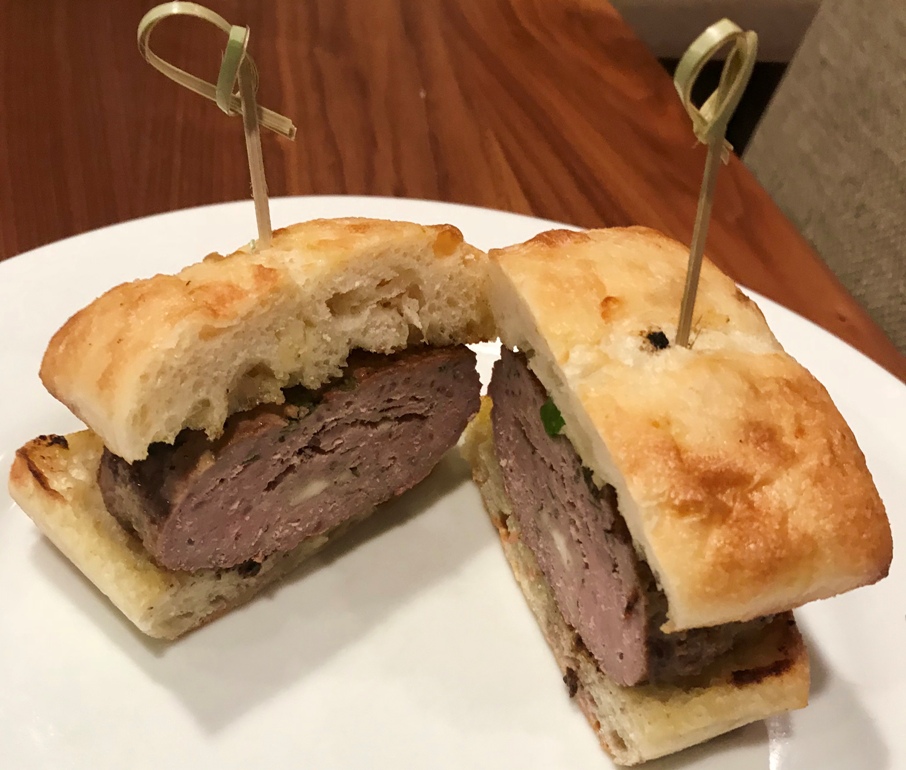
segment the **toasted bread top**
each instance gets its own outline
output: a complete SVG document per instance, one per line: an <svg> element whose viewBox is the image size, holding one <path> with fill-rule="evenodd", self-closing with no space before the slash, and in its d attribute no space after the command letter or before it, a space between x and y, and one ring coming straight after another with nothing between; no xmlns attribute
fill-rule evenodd
<svg viewBox="0 0 906 770"><path fill-rule="evenodd" d="M269 247L257 250L243 248L226 257L214 254L174 275L162 275L117 286L74 315L53 337L42 362L41 377L47 389L97 433L111 451L129 461L143 459L152 442L170 442L185 428L203 429L211 437L218 436L228 415L261 403L282 402L282 388L298 384L315 388L339 372L354 347L388 354L415 342L440 345L475 342L495 336L486 296L486 254L466 244L456 227L350 218L306 222L276 231Z"/></svg>

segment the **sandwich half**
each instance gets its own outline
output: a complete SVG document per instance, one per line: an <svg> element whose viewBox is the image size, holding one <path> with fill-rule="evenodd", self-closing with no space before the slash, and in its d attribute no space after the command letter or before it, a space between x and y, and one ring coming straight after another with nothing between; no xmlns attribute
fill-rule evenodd
<svg viewBox="0 0 906 770"><path fill-rule="evenodd" d="M746 723L807 705L809 684L808 655L790 610L800 605L874 582L886 576L893 552L885 510L854 437L821 384L781 349L754 303L708 260L703 266L690 349L673 345L688 253L683 246L648 228L611 229L585 232L553 231L491 254L489 297L503 346L480 414L468 427L463 447L514 574L558 661L570 696L575 698L606 749L620 765L634 765L701 742Z"/></svg>
<svg viewBox="0 0 906 770"><path fill-rule="evenodd" d="M269 248L209 256L175 275L161 275L115 287L72 317L53 337L42 362L41 377L48 390L87 424L88 430L66 436L44 435L18 449L9 480L10 494L55 545L145 634L171 640L247 601L384 502L424 480L478 410L480 386L473 353L465 345L494 337L486 290L487 256L465 243L457 228L363 219L311 221L277 231Z"/></svg>

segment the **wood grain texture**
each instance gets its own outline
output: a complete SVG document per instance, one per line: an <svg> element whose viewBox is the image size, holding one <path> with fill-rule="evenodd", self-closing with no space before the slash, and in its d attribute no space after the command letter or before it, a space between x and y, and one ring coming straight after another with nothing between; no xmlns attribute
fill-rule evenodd
<svg viewBox="0 0 906 770"><path fill-rule="evenodd" d="M520 212L586 226L645 224L689 242L704 159L667 75L605 0L210 0L206 3L230 21L251 26L251 49L262 74L259 102L294 118L300 132L294 144L270 134L262 137L271 195L322 194L388 195L455 201ZM247 197L249 183L241 127L211 103L179 88L146 65L136 50L135 29L150 0L79 0L0 0L4 29L0 53L0 259L76 233L147 214ZM906 380L906 360L848 294L735 157L721 173L707 252L734 279L819 323ZM154 43L160 54L191 71L215 80L224 36L200 23L161 24Z"/></svg>

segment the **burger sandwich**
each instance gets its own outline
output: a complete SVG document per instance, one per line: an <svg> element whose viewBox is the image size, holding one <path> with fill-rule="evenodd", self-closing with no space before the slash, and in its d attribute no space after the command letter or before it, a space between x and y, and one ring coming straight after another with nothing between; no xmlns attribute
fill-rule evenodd
<svg viewBox="0 0 906 770"><path fill-rule="evenodd" d="M874 582L886 576L893 552L888 519L859 447L825 389L780 347L755 304L709 261L703 263L690 348L674 344L688 254L686 247L644 227L583 232L550 231L522 244L491 252L489 299L503 346L481 411L467 429L464 449L512 570L557 660L567 688L618 765L633 765L683 749L745 724L807 705L809 686L808 654L791 612L794 607Z"/></svg>
<svg viewBox="0 0 906 770"><path fill-rule="evenodd" d="M480 406L474 353L464 345L494 337L486 293L486 255L466 244L457 228L363 219L309 221L277 231L269 247L210 256L175 275L162 275L117 286L74 315L52 338L40 368L45 387L89 427L75 435L43 435L18 450L10 474L10 494L41 530L143 633L172 640L244 603L373 510L426 478Z"/></svg>

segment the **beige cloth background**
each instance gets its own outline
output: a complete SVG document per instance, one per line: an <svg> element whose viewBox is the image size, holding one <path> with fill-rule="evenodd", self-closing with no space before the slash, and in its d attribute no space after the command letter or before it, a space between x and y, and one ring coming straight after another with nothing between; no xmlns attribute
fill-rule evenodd
<svg viewBox="0 0 906 770"><path fill-rule="evenodd" d="M728 17L745 29L755 30L759 35L759 61L788 62L796 50L819 5L821 0L609 0L640 37L659 58L679 58L694 39L708 26L724 17Z"/></svg>
<svg viewBox="0 0 906 770"><path fill-rule="evenodd" d="M906 3L902 0L877 0L864 4L855 0L825 0L744 154L744 160L769 193L899 348L906 353Z"/></svg>

